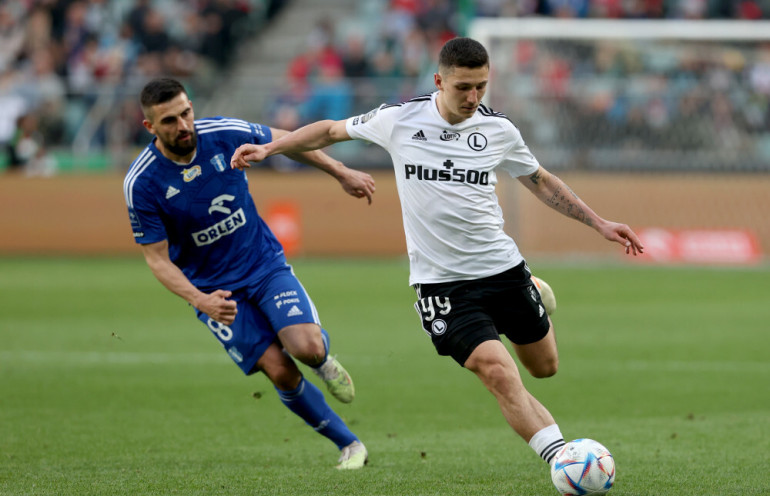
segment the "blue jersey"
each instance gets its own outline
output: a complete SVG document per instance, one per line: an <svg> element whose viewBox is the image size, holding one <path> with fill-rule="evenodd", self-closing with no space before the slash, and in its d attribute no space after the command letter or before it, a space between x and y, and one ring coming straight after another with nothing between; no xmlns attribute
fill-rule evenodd
<svg viewBox="0 0 770 496"><path fill-rule="evenodd" d="M157 148L154 139L131 165L124 181L124 193L135 241L141 245L168 240L170 258L199 290L209 292L218 289L235 290L260 279L286 262L281 245L258 213L249 191L245 172L230 168L230 160L237 147L245 143L263 144L272 141L270 128L236 119L216 117L196 120L197 146L195 156L189 164L181 165L166 158Z"/></svg>

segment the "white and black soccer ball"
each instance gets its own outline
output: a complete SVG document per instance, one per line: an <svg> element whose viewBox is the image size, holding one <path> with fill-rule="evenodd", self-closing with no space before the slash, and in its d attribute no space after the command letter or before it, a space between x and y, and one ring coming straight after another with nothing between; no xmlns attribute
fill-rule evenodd
<svg viewBox="0 0 770 496"><path fill-rule="evenodd" d="M556 310L556 301L554 293L550 285L544 281L544 280L533 275L531 279L539 293L544 307L547 314L550 315Z"/></svg>
<svg viewBox="0 0 770 496"><path fill-rule="evenodd" d="M551 478L558 491L564 496L603 495L610 490L614 482L616 473L614 459L609 450L597 441L590 439L577 439L569 442L559 450L552 461L551 470Z"/></svg>

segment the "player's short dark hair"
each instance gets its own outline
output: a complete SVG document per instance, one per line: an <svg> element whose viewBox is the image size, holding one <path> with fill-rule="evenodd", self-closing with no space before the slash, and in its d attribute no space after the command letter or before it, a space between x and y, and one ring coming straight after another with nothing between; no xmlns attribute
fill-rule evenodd
<svg viewBox="0 0 770 496"><path fill-rule="evenodd" d="M181 93L186 93L184 86L177 80L170 78L157 78L147 83L142 90L140 97L141 106L145 111L156 105L170 101Z"/></svg>
<svg viewBox="0 0 770 496"><path fill-rule="evenodd" d="M438 62L439 70L450 69L454 67L476 68L480 67L489 66L489 57L487 52L483 45L477 41L473 39L465 37L460 37L449 40L445 43L440 52Z"/></svg>

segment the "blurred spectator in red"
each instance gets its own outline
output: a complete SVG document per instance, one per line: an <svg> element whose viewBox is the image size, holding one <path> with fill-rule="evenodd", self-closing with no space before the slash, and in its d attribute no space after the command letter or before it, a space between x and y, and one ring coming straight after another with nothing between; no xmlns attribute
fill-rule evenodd
<svg viewBox="0 0 770 496"><path fill-rule="evenodd" d="M752 20L758 20L762 19L763 15L762 9L757 1L753 0L745 0L739 1L736 8L735 17L739 19Z"/></svg>

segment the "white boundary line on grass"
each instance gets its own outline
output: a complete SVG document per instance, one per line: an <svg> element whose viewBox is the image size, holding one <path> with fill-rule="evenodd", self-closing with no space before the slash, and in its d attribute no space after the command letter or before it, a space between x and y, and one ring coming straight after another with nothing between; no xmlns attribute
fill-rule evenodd
<svg viewBox="0 0 770 496"><path fill-rule="evenodd" d="M57 351L23 350L21 351L0 351L0 363L6 366L16 363L21 364L50 364L56 366L82 365L86 366L108 364L122 365L129 364L202 364L227 362L227 357L222 352L198 353L142 352L135 352Z"/></svg>
<svg viewBox="0 0 770 496"><path fill-rule="evenodd" d="M57 366L66 365L92 365L113 364L117 365L132 364L203 364L229 362L223 352L197 353L145 352L54 351L32 350L22 350L20 351L0 351L0 362L5 366L16 364L49 364ZM655 360L578 360L587 364L619 370L669 371L674 372L707 372L766 373L770 372L770 362L756 361L713 360L715 361Z"/></svg>
<svg viewBox="0 0 770 496"><path fill-rule="evenodd" d="M605 369L643 371L688 372L696 373L707 372L727 372L744 373L748 372L759 373L770 373L770 362L756 361L745 361L723 360L706 361L664 360L660 361L650 360L589 360L591 364Z"/></svg>

